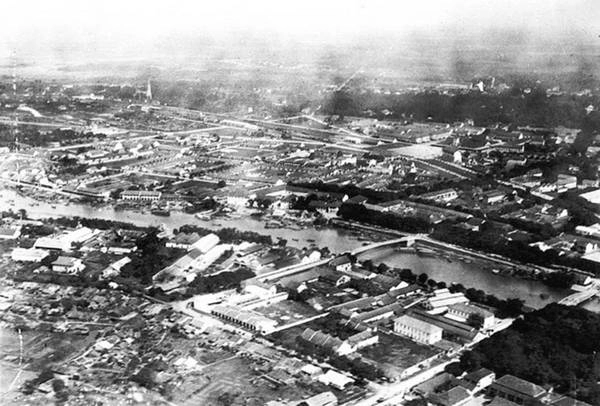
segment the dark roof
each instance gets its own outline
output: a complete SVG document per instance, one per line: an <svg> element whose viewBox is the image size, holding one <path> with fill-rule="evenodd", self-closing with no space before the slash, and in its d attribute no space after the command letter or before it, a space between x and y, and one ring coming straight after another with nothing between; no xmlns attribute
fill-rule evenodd
<svg viewBox="0 0 600 406"><path fill-rule="evenodd" d="M356 204L362 204L368 201L368 198L364 196L360 195L357 195L353 197L348 199L347 199L345 203Z"/></svg>
<svg viewBox="0 0 600 406"><path fill-rule="evenodd" d="M329 263L332 266L337 266L346 264L351 262L350 258L346 255L341 255L331 260Z"/></svg>
<svg viewBox="0 0 600 406"><path fill-rule="evenodd" d="M490 406L518 406L518 404L501 397L496 397L487 405Z"/></svg>
<svg viewBox="0 0 600 406"><path fill-rule="evenodd" d="M457 386L445 392L433 394L430 396L430 400L435 403L445 406L452 406L460 403L469 398L470 398L469 392L464 388L460 386Z"/></svg>
<svg viewBox="0 0 600 406"><path fill-rule="evenodd" d="M468 381L477 383L478 382L482 379L495 373L490 370L485 368L481 368L477 370L470 373L465 376L464 375L464 379Z"/></svg>
<svg viewBox="0 0 600 406"><path fill-rule="evenodd" d="M591 406L590 404L577 400L567 396L565 396L556 401L551 403L552 406Z"/></svg>
<svg viewBox="0 0 600 406"><path fill-rule="evenodd" d="M516 377L512 375L505 375L495 381L493 385L495 386L499 386L510 389L526 396L534 398L537 398L541 396L546 392L544 388L535 384L520 378Z"/></svg>

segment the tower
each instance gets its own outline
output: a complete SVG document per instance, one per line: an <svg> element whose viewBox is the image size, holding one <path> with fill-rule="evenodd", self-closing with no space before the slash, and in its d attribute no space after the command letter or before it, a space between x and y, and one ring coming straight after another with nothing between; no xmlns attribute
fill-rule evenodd
<svg viewBox="0 0 600 406"><path fill-rule="evenodd" d="M147 82L146 97L147 101L151 101L152 100L152 96L151 83L149 78Z"/></svg>

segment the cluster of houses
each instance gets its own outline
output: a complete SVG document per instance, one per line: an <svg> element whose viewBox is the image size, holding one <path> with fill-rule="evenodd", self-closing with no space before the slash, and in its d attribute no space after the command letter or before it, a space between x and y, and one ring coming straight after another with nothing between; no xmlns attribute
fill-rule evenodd
<svg viewBox="0 0 600 406"><path fill-rule="evenodd" d="M494 406L591 406L586 403L544 388L528 381L509 374L497 378L495 372L482 368L465 374L458 378L446 372L438 375L414 387L412 392L427 399L428 403L437 406L463 406L472 403L474 395L483 394L492 399L488 404Z"/></svg>

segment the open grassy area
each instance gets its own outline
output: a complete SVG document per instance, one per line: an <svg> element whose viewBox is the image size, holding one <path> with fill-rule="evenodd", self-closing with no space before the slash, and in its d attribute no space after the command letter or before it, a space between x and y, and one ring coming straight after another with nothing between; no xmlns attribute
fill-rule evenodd
<svg viewBox="0 0 600 406"><path fill-rule="evenodd" d="M439 350L426 346L418 344L408 339L392 334L379 332L380 341L379 344L365 348L359 351L364 357L372 359L383 367L395 371L399 373L405 369L435 355Z"/></svg>

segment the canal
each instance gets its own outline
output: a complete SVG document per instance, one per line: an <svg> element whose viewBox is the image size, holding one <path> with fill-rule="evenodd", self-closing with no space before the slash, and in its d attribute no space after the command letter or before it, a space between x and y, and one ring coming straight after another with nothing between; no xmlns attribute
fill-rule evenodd
<svg viewBox="0 0 600 406"><path fill-rule="evenodd" d="M109 207L100 208L78 203L49 203L35 200L26 196L22 196L11 190L0 190L0 209L5 210L10 208L14 211L22 208L26 210L29 217L35 219L66 216L77 216L85 218L95 218L132 223L141 226L164 226L168 229L178 228L188 223L211 229L230 227L245 231L251 231L270 236L275 239L282 238L287 240L289 245L299 248L312 246L327 247L333 252L340 253L353 250L365 243L365 237L355 231L330 227L316 228L310 227L298 230L283 228L265 228L264 221L248 216L237 218L223 217L213 220L201 220L192 215L173 211L168 218L130 210L116 211ZM503 299L510 298L520 298L528 305L535 308L542 307L546 304L559 300L568 295L569 291L552 289L538 281L522 279L494 274L489 271L493 265L484 261L474 261L469 263L456 259L449 259L438 256L422 256L414 253L400 252L389 247L361 255L360 259L370 259L376 263L386 263L389 267L408 268L417 274L425 273L434 280L462 284L466 287L474 287Z"/></svg>

